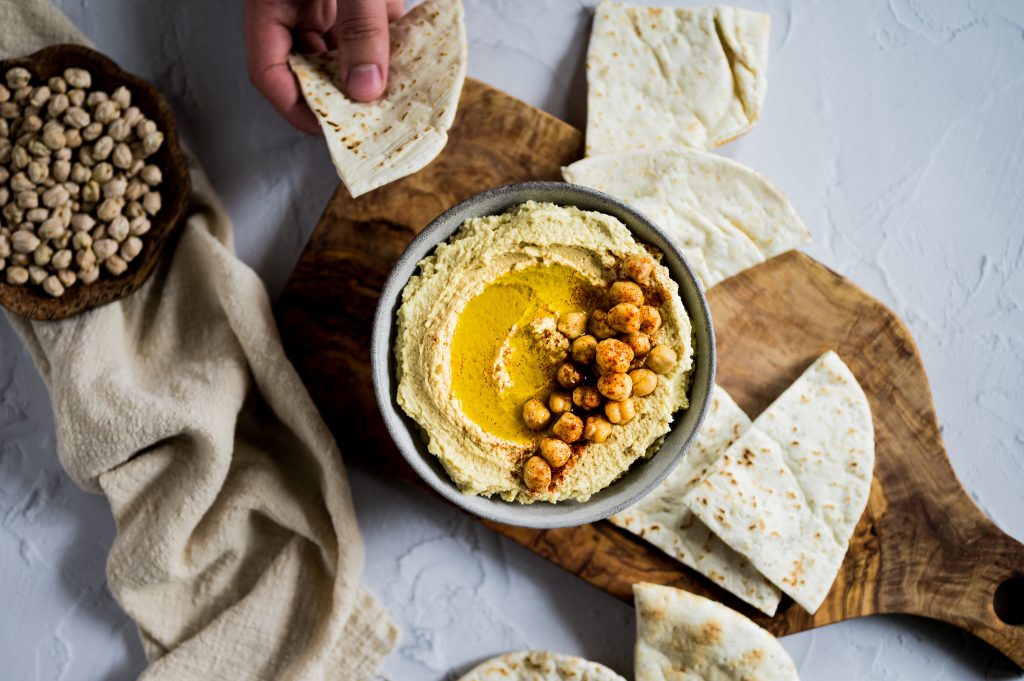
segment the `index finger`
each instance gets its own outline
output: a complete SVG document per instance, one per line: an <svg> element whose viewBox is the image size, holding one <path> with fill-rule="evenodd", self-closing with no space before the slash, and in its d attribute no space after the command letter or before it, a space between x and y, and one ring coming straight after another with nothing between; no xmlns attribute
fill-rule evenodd
<svg viewBox="0 0 1024 681"><path fill-rule="evenodd" d="M247 67L252 83L274 107L283 116L295 127L307 133L320 134L320 129L314 115L305 104L297 81L286 61L292 46L292 37L290 29L274 11L271 3L262 3L257 0L249 0L245 5L244 19Z"/></svg>

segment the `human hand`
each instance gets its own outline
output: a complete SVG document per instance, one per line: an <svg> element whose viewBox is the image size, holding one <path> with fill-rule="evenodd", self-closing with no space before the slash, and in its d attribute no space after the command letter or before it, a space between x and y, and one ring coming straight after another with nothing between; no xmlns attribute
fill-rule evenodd
<svg viewBox="0 0 1024 681"><path fill-rule="evenodd" d="M338 48L338 71L343 89L350 98L359 101L372 101L383 95L387 84L389 52L389 23L403 14L403 0L245 0L244 20L247 65L251 81L266 99L296 128L312 134L320 134L317 120L304 101L297 81L286 62L289 51L318 52Z"/></svg>

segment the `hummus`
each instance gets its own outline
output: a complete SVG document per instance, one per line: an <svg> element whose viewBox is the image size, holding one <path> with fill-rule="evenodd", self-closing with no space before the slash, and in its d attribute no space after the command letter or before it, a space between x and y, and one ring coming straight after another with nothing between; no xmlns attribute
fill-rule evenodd
<svg viewBox="0 0 1024 681"><path fill-rule="evenodd" d="M536 451L543 434L529 429L523 421L522 406L528 399L546 396L555 386L555 368L568 357L569 343L555 328L558 317L569 312L589 312L601 305L609 285L618 279L621 260L649 252L619 220L604 214L531 201L499 215L471 219L419 264L419 272L406 284L398 314L397 353L398 403L421 427L431 453L437 456L456 485L466 494L499 495L505 500L522 502L574 500L584 501L623 474L633 462L654 452L669 430L674 413L688 406L687 392L693 361L690 321L678 295L678 287L664 266L656 264L647 289L662 318L656 341L674 348L679 359L673 370L661 376L657 391L636 401L636 417L615 429L605 442L574 442L570 461L553 471L550 485L544 491L530 491L522 480L523 465Z"/></svg>

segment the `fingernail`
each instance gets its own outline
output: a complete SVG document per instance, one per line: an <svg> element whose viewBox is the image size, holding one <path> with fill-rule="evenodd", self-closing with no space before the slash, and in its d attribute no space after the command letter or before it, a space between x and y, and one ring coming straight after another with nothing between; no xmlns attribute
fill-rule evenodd
<svg viewBox="0 0 1024 681"><path fill-rule="evenodd" d="M349 71L346 83L349 96L355 99L366 100L375 99L381 95L383 81L380 67L375 64L365 64L353 67Z"/></svg>

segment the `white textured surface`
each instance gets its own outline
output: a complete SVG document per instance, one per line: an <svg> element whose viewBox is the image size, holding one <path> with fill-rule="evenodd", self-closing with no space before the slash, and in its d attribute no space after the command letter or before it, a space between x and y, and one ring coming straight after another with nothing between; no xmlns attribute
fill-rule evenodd
<svg viewBox="0 0 1024 681"><path fill-rule="evenodd" d="M905 0L848 3L775 0L741 5L769 10L775 22L765 115L752 133L723 151L765 173L788 192L816 238L809 253L862 285L906 319L923 351L953 466L973 497L1008 533L1024 540L1024 429L1020 416L1024 411L1024 182L1024 3ZM405 636L384 670L395 681L451 678L482 658L514 648L543 647L584 655L629 673L633 632L632 611L414 489L354 472L352 478L367 545L367 582L393 610ZM288 129L250 88L244 69L239 2L62 0L59 4L97 44L127 68L156 81L172 101L186 137L199 154L235 220L239 253L278 293L336 180L323 146ZM47 394L7 323L0 323L0 667L7 679L129 679L145 666L133 627L105 588L104 560L115 530L105 501L74 488L59 467ZM583 62L591 1L467 0L471 74L581 126L585 112ZM849 622L782 639L806 679L936 679L1019 678L1008 662L965 634L920 620L889 617Z"/></svg>

